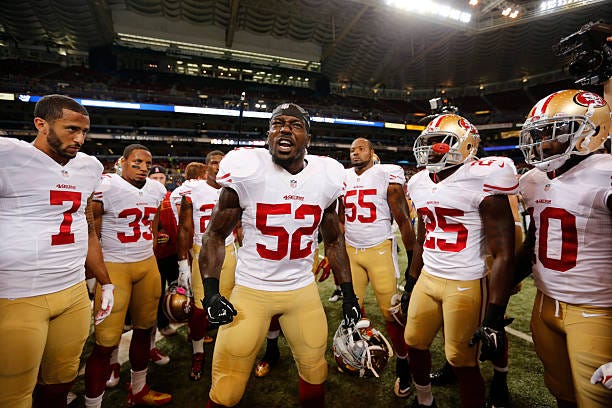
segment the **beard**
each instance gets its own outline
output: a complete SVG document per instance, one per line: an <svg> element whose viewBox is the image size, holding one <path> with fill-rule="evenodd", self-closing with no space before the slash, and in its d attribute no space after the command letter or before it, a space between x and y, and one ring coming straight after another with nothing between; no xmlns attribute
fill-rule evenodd
<svg viewBox="0 0 612 408"><path fill-rule="evenodd" d="M49 132L47 136L47 142L50 147L53 151L56 154L60 157L67 159L71 159L75 157L77 153L71 154L65 151L62 147L62 143L58 137L55 131L51 128L49 128Z"/></svg>

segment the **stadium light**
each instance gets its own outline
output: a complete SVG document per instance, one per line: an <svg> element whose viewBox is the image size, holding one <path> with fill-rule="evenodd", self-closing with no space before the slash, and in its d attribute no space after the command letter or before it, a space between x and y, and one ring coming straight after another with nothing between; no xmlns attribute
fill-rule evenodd
<svg viewBox="0 0 612 408"><path fill-rule="evenodd" d="M417 2L412 0L385 0L385 4L408 12L434 16L451 20L467 24L471 21L472 16L470 12L460 10L445 4L440 3L435 1L427 0Z"/></svg>

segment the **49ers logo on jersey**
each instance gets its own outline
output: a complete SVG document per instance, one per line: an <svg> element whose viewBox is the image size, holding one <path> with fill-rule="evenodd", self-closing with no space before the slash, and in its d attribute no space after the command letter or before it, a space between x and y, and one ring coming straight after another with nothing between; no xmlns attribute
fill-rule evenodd
<svg viewBox="0 0 612 408"><path fill-rule="evenodd" d="M596 94L589 92L582 92L574 95L574 101L578 104L582 106L587 106L587 107L592 105L596 108L602 107L606 105L606 101L600 96Z"/></svg>

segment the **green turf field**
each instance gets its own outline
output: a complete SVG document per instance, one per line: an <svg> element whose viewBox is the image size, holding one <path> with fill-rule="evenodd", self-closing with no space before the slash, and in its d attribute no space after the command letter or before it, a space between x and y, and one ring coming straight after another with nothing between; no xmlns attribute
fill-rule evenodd
<svg viewBox="0 0 612 408"><path fill-rule="evenodd" d="M339 408L384 407L405 407L412 403L413 398L401 399L394 396L392 389L395 378L395 362L393 358L381 378L358 379L338 372L331 349L332 337L341 319L341 302L331 303L327 301L333 290L333 278L319 284L322 301L328 317L329 332L327 359L329 363L329 374L326 386L326 406ZM153 389L172 393L174 400L169 406L191 408L205 406L210 384L210 363L214 344L205 345L206 362L204 375L199 382L191 382L188 377L191 361L191 346L187 341L186 327L181 327L177 335L162 340L157 343L159 348L170 356L172 360L168 365L160 367L150 364L149 373L149 382ZM533 349L533 345L526 340L510 335L510 361L509 386L512 397L512 407L551 407L555 405L543 382L543 371L542 366ZM282 356L281 361L266 378L251 377L244 396L238 407L297 407L297 372L286 341L281 337L279 343ZM529 335L529 321L535 289L530 278L523 283L522 291L511 298L508 314L516 319L510 327ZM121 367L121 382L119 386L105 393L103 407L116 407L125 406L126 391L125 386L130 377L128 362ZM460 407L458 386L453 385L445 387L434 387L433 391L439 407ZM370 289L365 301L366 311L376 327L384 333L384 325ZM69 407L84 407L84 379L80 376L72 390L79 396ZM440 367L444 360L440 337L432 347L433 367ZM492 365L485 362L482 366L483 374L488 383L492 376ZM400 254L400 267L403 272L406 262L403 250ZM91 345L91 338L83 355L88 356Z"/></svg>

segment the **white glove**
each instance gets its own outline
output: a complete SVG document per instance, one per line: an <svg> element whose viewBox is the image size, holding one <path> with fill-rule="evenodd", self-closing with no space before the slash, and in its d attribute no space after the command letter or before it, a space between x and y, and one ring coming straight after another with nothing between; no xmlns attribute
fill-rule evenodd
<svg viewBox="0 0 612 408"><path fill-rule="evenodd" d="M593 374L590 380L591 384L595 384L599 382L607 389L612 389L612 362L608 362L608 363L601 365Z"/></svg>
<svg viewBox="0 0 612 408"><path fill-rule="evenodd" d="M191 296L191 269L187 259L178 261L179 272L178 281L177 280L178 286L184 288L189 296Z"/></svg>
<svg viewBox="0 0 612 408"><path fill-rule="evenodd" d="M106 284L101 286L101 303L100 310L96 314L94 320L95 325L100 324L105 318L109 316L112 310L114 303L114 284Z"/></svg>

